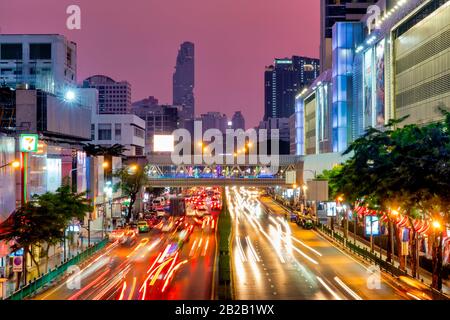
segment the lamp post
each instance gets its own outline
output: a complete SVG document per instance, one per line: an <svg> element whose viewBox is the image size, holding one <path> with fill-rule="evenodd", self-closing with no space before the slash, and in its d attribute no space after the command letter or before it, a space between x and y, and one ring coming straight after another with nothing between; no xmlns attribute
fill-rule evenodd
<svg viewBox="0 0 450 320"><path fill-rule="evenodd" d="M342 204L342 203L344 200L343 196L341 195L340 197L339 195L336 201L337 201L337 212L341 212L343 213L344 231L344 237L345 241L347 240L348 236L348 222L347 215L345 209Z"/></svg>

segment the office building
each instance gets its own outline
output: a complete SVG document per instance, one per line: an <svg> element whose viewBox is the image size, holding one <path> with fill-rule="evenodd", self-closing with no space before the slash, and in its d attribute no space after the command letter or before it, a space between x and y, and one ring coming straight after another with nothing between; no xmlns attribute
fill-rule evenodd
<svg viewBox="0 0 450 320"><path fill-rule="evenodd" d="M320 58L321 70L322 72L331 68L332 62L332 29L335 23L345 21L349 22L356 21L360 21L367 12L367 8L375 2L374 0L320 0L321 19L320 24L321 24L320 31L321 38L320 41Z"/></svg>
<svg viewBox="0 0 450 320"><path fill-rule="evenodd" d="M206 114L202 114L200 118L198 119L202 121L202 128L203 134L206 130L211 129L216 129L220 130L223 134L225 134L228 124L227 116L226 115L219 112L207 112Z"/></svg>
<svg viewBox="0 0 450 320"><path fill-rule="evenodd" d="M235 130L240 129L244 130L245 132L245 119L241 112L242 111L236 111L233 115L231 121L231 128Z"/></svg>
<svg viewBox="0 0 450 320"><path fill-rule="evenodd" d="M91 128L91 136L92 144L104 146L111 146L115 144L121 144L127 149L124 153L125 156L144 156L145 140L145 121L139 117L133 114L98 114L93 116Z"/></svg>
<svg viewBox="0 0 450 320"><path fill-rule="evenodd" d="M98 90L99 94L98 108L97 113L102 114L126 114L131 112L131 85L126 81L117 82L108 76L100 75L94 75L84 80L82 86L85 88L94 88Z"/></svg>
<svg viewBox="0 0 450 320"><path fill-rule="evenodd" d="M183 119L194 119L195 115L195 100L194 96L195 78L195 58L194 43L189 42L182 43L178 52L175 69L173 76L173 105L181 105L185 110Z"/></svg>
<svg viewBox="0 0 450 320"><path fill-rule="evenodd" d="M146 125L145 146L145 154L148 155L153 152L154 135L171 135L179 126L179 111L183 108L180 106L162 105L158 105L158 100L151 97L132 103L132 113L144 120Z"/></svg>
<svg viewBox="0 0 450 320"><path fill-rule="evenodd" d="M265 92L265 107L264 120L271 118L288 118L295 112L295 97L300 90L310 84L319 74L319 60L312 58L294 56L289 59L276 59L273 66L266 67L264 78Z"/></svg>
<svg viewBox="0 0 450 320"><path fill-rule="evenodd" d="M63 35L51 34L0 34L0 86L7 86L13 88L25 88L42 90L62 97L69 88L76 87L77 75L76 71L77 67L76 63L77 59L77 47L75 43L68 40Z"/></svg>

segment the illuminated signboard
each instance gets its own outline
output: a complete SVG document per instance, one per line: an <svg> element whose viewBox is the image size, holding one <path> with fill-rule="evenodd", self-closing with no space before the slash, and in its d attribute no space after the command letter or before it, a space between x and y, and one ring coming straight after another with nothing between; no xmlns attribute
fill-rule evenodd
<svg viewBox="0 0 450 320"><path fill-rule="evenodd" d="M174 136L172 135L154 135L154 147L153 151L158 152L173 152L174 150Z"/></svg>
<svg viewBox="0 0 450 320"><path fill-rule="evenodd" d="M336 203L334 202L330 202L326 203L326 209L327 215L328 217L332 217L336 216L336 211L337 211L336 207Z"/></svg>
<svg viewBox="0 0 450 320"><path fill-rule="evenodd" d="M379 218L376 216L366 216L365 219L365 230L366 236L370 236L372 234L373 236L377 236L380 235L380 229Z"/></svg>
<svg viewBox="0 0 450 320"><path fill-rule="evenodd" d="M275 63L278 64L292 64L292 60L276 60Z"/></svg>
<svg viewBox="0 0 450 320"><path fill-rule="evenodd" d="M20 151L23 152L37 152L38 150L38 135L36 134L21 134L20 137Z"/></svg>

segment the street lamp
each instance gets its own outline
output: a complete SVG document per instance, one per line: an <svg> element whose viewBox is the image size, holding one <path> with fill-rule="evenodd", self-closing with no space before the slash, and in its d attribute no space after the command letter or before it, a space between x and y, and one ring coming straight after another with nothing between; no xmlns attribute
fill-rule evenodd
<svg viewBox="0 0 450 320"><path fill-rule="evenodd" d="M435 219L432 223L432 225L434 229L434 230L439 231L441 228L442 227L440 222L436 220Z"/></svg>
<svg viewBox="0 0 450 320"><path fill-rule="evenodd" d="M106 184L106 186L104 188L104 192L108 201L109 206L110 204L111 216L112 218L112 200L113 196L112 192L113 192L112 188L112 184L111 181L107 181ZM104 237L106 226L106 209L107 211L106 205L106 201L105 204L103 215L103 221L102 226L103 224L102 233L103 233L102 238Z"/></svg>
<svg viewBox="0 0 450 320"><path fill-rule="evenodd" d="M15 169L19 168L20 166L20 161L16 160L15 160L13 161L12 161L6 164L0 166L0 170L1 169L5 167L10 166Z"/></svg>

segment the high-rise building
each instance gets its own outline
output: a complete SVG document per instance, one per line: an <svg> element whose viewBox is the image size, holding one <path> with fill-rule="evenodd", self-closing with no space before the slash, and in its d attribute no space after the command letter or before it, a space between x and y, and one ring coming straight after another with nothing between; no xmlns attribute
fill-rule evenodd
<svg viewBox="0 0 450 320"><path fill-rule="evenodd" d="M67 40L64 36L55 34L0 34L0 86L7 86L13 88L24 88L42 90L49 93L62 96L68 88L76 87L77 75L76 71L77 51L76 43Z"/></svg>
<svg viewBox="0 0 450 320"><path fill-rule="evenodd" d="M195 100L194 96L195 76L195 64L194 44L190 42L185 42L181 44L178 54L175 69L173 76L173 105L181 105L185 109L184 114L187 119L193 119L195 116Z"/></svg>
<svg viewBox="0 0 450 320"><path fill-rule="evenodd" d="M245 119L241 112L242 111L238 111L233 114L231 122L231 128L235 130L240 129L245 130Z"/></svg>
<svg viewBox="0 0 450 320"><path fill-rule="evenodd" d="M126 81L117 82L108 76L100 75L95 75L83 80L83 88L95 88L99 91L98 112L100 114L126 114L131 112L131 85Z"/></svg>
<svg viewBox="0 0 450 320"><path fill-rule="evenodd" d="M265 73L265 109L264 120L271 118L288 118L295 112L295 97L302 88L308 86L319 74L320 68L318 59L296 56L291 57L293 58L275 59L274 66L267 67Z"/></svg>
<svg viewBox="0 0 450 320"><path fill-rule="evenodd" d="M227 122L227 117L226 115L219 112L207 112L206 114L202 114L200 118L202 122L202 128L203 134L206 130L211 129L218 129L223 133L225 133L227 128L228 120Z"/></svg>
<svg viewBox="0 0 450 320"><path fill-rule="evenodd" d="M181 111L181 106L162 105L158 105L157 100L151 97L132 103L132 113L138 116L145 121L146 125L145 150L146 155L152 154L153 150L154 135L171 135L179 126L179 111Z"/></svg>
<svg viewBox="0 0 450 320"><path fill-rule="evenodd" d="M376 2L375 0L321 0L321 25L320 56L321 71L324 71L330 69L332 65L332 29L335 23L345 21L349 22L354 21L359 21L367 12L367 8L372 4Z"/></svg>

